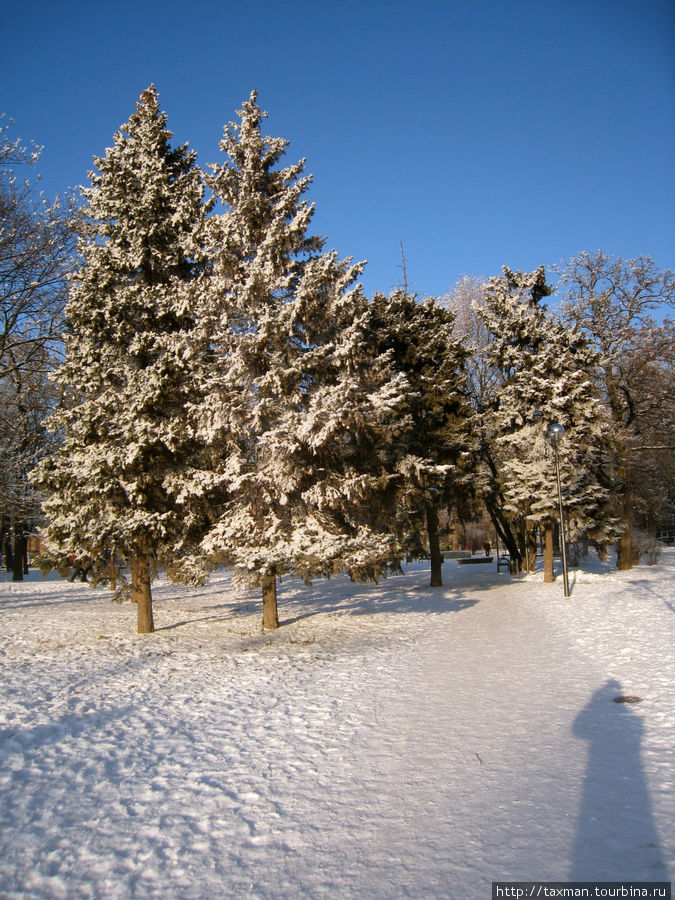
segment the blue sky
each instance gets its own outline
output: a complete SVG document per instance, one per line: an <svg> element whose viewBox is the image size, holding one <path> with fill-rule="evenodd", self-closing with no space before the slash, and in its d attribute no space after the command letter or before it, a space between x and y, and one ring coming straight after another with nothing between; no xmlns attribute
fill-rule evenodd
<svg viewBox="0 0 675 900"><path fill-rule="evenodd" d="M660 267L675 267L675 14L668 0L338 0L219 0L187 2L130 0L24 0L1 5L0 109L15 120L14 134L46 146L39 166L47 195L86 182L93 156L102 154L144 88L154 82L176 143L190 142L202 164L218 159L221 130L254 87L268 112L267 133L290 139L289 162L305 156L314 181L309 198L316 202L315 229L344 256L369 260L363 281L367 291L388 290L402 281L400 244L404 243L409 284L422 295L442 295L464 274L496 275L503 265L528 270L601 248L616 256L652 255Z"/></svg>

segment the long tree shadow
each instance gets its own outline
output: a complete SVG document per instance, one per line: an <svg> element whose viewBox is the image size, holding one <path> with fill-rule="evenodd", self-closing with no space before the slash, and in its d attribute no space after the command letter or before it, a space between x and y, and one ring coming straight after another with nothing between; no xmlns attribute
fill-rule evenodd
<svg viewBox="0 0 675 900"><path fill-rule="evenodd" d="M418 612L441 614L460 611L476 604L481 593L505 584L509 577L486 570L473 568L463 571L453 562L444 566L442 588L430 588L428 565L412 563L402 574L393 574L376 584L360 584L351 582L347 576L341 575L326 579L318 577L311 585L305 585L299 577L285 576L278 581L279 612L282 624L287 625L320 613L333 613L355 615ZM198 618L188 617L156 629L160 631L175 630L198 621L220 620L224 617L253 614L259 612L259 589L253 588L231 594L231 572L224 580L224 595L213 594L213 581L203 587L191 589L188 602L201 604ZM108 589L104 586L94 587L68 583L64 580L55 580L48 589L36 593L26 584L26 592L1 597L1 607L7 610L87 604L93 599L104 598ZM160 580L153 588L153 597L156 607L161 609L166 597L170 602L176 586Z"/></svg>
<svg viewBox="0 0 675 900"><path fill-rule="evenodd" d="M14 595L0 597L0 607L5 610L25 609L45 607L53 607L76 604L87 604L91 602L92 594L72 591L69 595L64 587L60 594L53 593L37 594L26 594L26 596ZM94 590L105 590L105 588L97 588Z"/></svg>
<svg viewBox="0 0 675 900"><path fill-rule="evenodd" d="M657 590L652 582L647 579L635 579L631 582L635 587L645 591L662 600L665 606L673 612L675 612L675 607L669 598L669 586L666 584L659 585L662 590Z"/></svg>
<svg viewBox="0 0 675 900"><path fill-rule="evenodd" d="M477 604L482 593L491 591L498 584L504 584L503 576L474 572L470 578L458 576L455 571L443 571L444 587L429 588L429 572L417 564L402 574L392 575L375 584L357 584L342 576L315 582L322 585L320 591L291 578L282 580L279 586L279 609L282 625L288 625L321 613L345 614L354 616L393 613L421 613L437 615L459 612Z"/></svg>
<svg viewBox="0 0 675 900"><path fill-rule="evenodd" d="M17 752L24 753L38 750L47 745L57 744L66 739L80 737L85 731L98 730L119 720L125 720L133 708L129 705L111 709L97 709L83 714L67 713L47 723L26 728L22 726L11 727L0 730L0 764L4 763L7 757Z"/></svg>
<svg viewBox="0 0 675 900"><path fill-rule="evenodd" d="M575 720L572 732L589 743L588 759L569 878L574 881L612 881L635 880L660 881L667 877L661 842L654 823L653 811L641 758L642 721L629 702L614 702L623 695L620 683L612 679L597 691Z"/></svg>

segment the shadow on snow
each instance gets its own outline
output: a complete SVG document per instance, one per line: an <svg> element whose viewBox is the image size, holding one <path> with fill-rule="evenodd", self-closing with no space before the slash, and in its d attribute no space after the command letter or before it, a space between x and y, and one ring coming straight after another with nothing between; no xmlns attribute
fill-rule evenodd
<svg viewBox="0 0 675 900"><path fill-rule="evenodd" d="M588 758L570 871L570 881L617 881L641 879L658 882L666 877L666 867L660 840L654 822L652 806L641 758L643 726L642 717L625 702L614 702L623 695L619 681L610 678L593 696L574 721L573 733L588 742ZM621 870L617 872L617 860L621 860Z"/></svg>
<svg viewBox="0 0 675 900"><path fill-rule="evenodd" d="M278 593L279 612L282 625L288 625L321 613L328 613L358 616L365 615L416 613L438 615L461 611L477 604L482 593L509 582L509 577L497 573L479 572L468 573L453 563L444 565L443 587L429 587L429 569L419 564L413 564L406 573L391 575L376 584L355 584L342 575L332 579L318 580L308 587L289 578L281 581Z"/></svg>
<svg viewBox="0 0 675 900"><path fill-rule="evenodd" d="M445 562L443 569L444 587L429 587L429 564L421 562L410 563L403 574L393 574L377 583L358 584L341 575L330 578L316 578L309 586L293 576L285 576L278 581L278 606L281 626L289 625L322 613L361 615L416 613L437 615L463 611L479 602L480 593L510 584L511 578L508 574L468 567L459 567L455 561ZM156 609L178 602L183 605L183 615L179 621L157 627L156 631L169 631L197 623L259 614L261 609L260 589L233 588L231 572L222 569L205 586L188 588L160 579L153 586L153 598ZM89 603L92 599L105 598L108 588L50 578L46 585L38 573L31 572L31 577L4 596L0 596L0 608L15 609ZM34 588L40 581L44 586L36 596ZM189 616L193 603L195 616Z"/></svg>

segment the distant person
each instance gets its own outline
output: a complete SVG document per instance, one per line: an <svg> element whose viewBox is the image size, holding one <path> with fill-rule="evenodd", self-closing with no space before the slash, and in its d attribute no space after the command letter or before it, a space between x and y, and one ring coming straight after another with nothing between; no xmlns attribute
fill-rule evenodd
<svg viewBox="0 0 675 900"><path fill-rule="evenodd" d="M82 582L88 582L87 574L91 566L86 566L81 562L73 562L73 571L69 579L70 582L74 582L76 579Z"/></svg>
<svg viewBox="0 0 675 900"><path fill-rule="evenodd" d="M484 547L485 555L488 556L490 555L491 546L489 541L485 541Z"/></svg>

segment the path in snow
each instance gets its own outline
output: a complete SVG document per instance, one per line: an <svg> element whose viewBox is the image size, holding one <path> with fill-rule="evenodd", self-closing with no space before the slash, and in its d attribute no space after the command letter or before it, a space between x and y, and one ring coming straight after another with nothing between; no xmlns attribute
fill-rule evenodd
<svg viewBox="0 0 675 900"><path fill-rule="evenodd" d="M448 563L444 590L425 588L426 573L416 568L379 586L357 587L339 579L307 589L285 581L280 594L281 630L260 634L258 605L223 578L196 592L161 584L156 591L156 634L134 636L133 609L110 604L105 594L58 581L0 585L2 624L0 742L0 897L99 898L321 897L489 897L491 880L665 880L674 854L666 839L675 818L672 787L673 737L672 566L576 577L571 601L555 586ZM625 692L645 698L635 707L611 702Z"/></svg>

